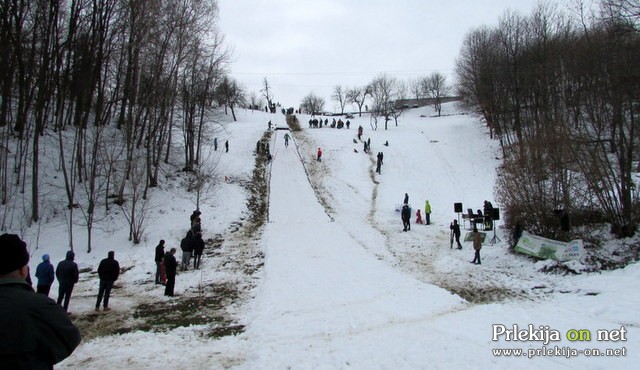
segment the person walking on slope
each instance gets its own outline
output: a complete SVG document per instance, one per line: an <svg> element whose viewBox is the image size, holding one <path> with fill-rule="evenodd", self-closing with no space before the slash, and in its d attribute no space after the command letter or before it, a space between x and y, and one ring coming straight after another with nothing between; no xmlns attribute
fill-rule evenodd
<svg viewBox="0 0 640 370"><path fill-rule="evenodd" d="M476 226L474 226L473 233L474 233L473 238L473 247L475 251L475 255L473 261L471 261L471 263L476 264L481 264L480 256L480 252L482 245L482 237L480 233L478 231Z"/></svg>
<svg viewBox="0 0 640 370"><path fill-rule="evenodd" d="M455 235L455 240L458 246L458 249L462 249L462 246L460 242L460 227L457 221L458 220L453 220L453 221L450 225L450 230L452 230L454 237Z"/></svg>
<svg viewBox="0 0 640 370"><path fill-rule="evenodd" d="M403 231L407 231L410 230L410 224L411 210L408 204L404 204L401 211L401 218L403 222Z"/></svg>
<svg viewBox="0 0 640 370"><path fill-rule="evenodd" d="M54 268L50 261L50 257L47 253L42 256L42 262L37 266L35 275L38 280L37 287L37 293L43 294L48 296L51 286L55 279Z"/></svg>
<svg viewBox="0 0 640 370"><path fill-rule="evenodd" d="M175 281L177 266L178 264L175 257L176 249L171 247L170 251L167 251L164 257L164 262L167 280L166 283L164 295L167 296L173 296L174 294Z"/></svg>
<svg viewBox="0 0 640 370"><path fill-rule="evenodd" d="M417 209L416 214L416 219L415 223L418 224L423 224L422 216L421 214L421 210L419 209Z"/></svg>
<svg viewBox="0 0 640 370"><path fill-rule="evenodd" d="M377 155L376 169L376 173L381 174L381 169L383 156L381 151Z"/></svg>
<svg viewBox="0 0 640 370"><path fill-rule="evenodd" d="M74 262L75 254L73 251L67 251L65 260L59 262L56 268L56 277L59 283L59 292L57 300L57 304L63 303L64 310L68 312L68 308L70 299L75 283L77 283L79 279L79 272L77 264Z"/></svg>
<svg viewBox="0 0 640 370"><path fill-rule="evenodd" d="M289 143L290 135L287 133L285 133L284 137L285 143L285 147L288 147Z"/></svg>
<svg viewBox="0 0 640 370"><path fill-rule="evenodd" d="M155 256L154 260L156 264L156 269L155 284L162 284L161 280L162 260L163 258L165 253L164 248L165 241L164 240L160 240L159 244L156 246L155 251Z"/></svg>
<svg viewBox="0 0 640 370"><path fill-rule="evenodd" d="M317 161L320 162L321 162L322 152L321 148L318 148L317 153Z"/></svg>
<svg viewBox="0 0 640 370"><path fill-rule="evenodd" d="M109 311L110 309L108 305L110 296L111 289L113 288L114 282L119 278L120 268L118 261L114 257L114 251L108 251L108 257L101 261L98 268L99 281L99 290L95 310L98 312L104 296L103 311Z"/></svg>
<svg viewBox="0 0 640 370"><path fill-rule="evenodd" d="M404 200L403 199L403 204L407 204L408 206L409 202L409 198L408 193L405 193Z"/></svg>
<svg viewBox="0 0 640 370"><path fill-rule="evenodd" d="M0 369L53 369L53 365L67 358L81 342L81 335L79 330L69 319L62 308L51 299L41 294L34 294L33 290L26 280L28 273L29 254L26 243L14 234L2 234L0 238L0 250L2 254L0 261L0 333Z"/></svg>
<svg viewBox="0 0 640 370"><path fill-rule="evenodd" d="M425 223L426 225L430 225L430 220L431 208L430 204L428 200L426 200L425 203L425 211L424 209L425 217Z"/></svg>

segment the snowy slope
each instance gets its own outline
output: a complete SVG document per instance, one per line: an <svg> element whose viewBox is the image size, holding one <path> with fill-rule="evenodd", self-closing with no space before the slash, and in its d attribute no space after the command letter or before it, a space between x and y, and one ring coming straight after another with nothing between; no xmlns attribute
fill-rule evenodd
<svg viewBox="0 0 640 370"><path fill-rule="evenodd" d="M640 298L635 282L640 278L640 268L636 263L622 270L591 275L563 276L539 273L530 258L509 254L503 229L496 232L503 242L483 245L481 266L469 264L473 254L467 242L463 251L449 249L449 224L455 217L453 202L462 202L465 208L479 209L485 199L493 201L497 148L477 118L466 114L454 104L445 105L445 117L432 117L433 110L427 107L409 111L395 128L371 130L368 117L351 119L351 129L306 129L308 116L301 116L303 131L294 134L295 141L285 149L281 131L273 131L269 220L264 229L245 240L228 226L238 221L246 223L253 209L246 209L247 192L243 182L250 180L254 162L253 150L266 129L268 119L283 127L284 116L244 111L219 134L219 142L230 139L230 153L220 153L219 174L233 180L221 183L202 213L206 236L220 235L223 244L204 260L203 270L179 273L175 298L163 297L161 287L152 285L153 247L162 236L173 247L180 241L192 208L185 193L174 187L161 189L144 246L132 247L126 242L126 232L115 228L98 238L97 253L77 255L80 265L94 269L108 249L114 249L126 271L111 299L115 310L99 317L91 316L98 281L91 273L84 274L70 305L78 320L90 318L98 325L109 325L109 318L133 323L132 310L142 302L159 305L176 304L196 294L200 286L238 285L247 297L229 304L226 310L243 329L238 334L213 338L207 335L213 322L156 332L139 330L87 340L58 368L157 368L161 364L180 369L240 368L245 369L294 369L547 368L634 368L640 357L638 305ZM546 347L625 349L626 356L576 356L496 357L490 351L503 348L540 349L545 345L539 341L492 341L492 324L549 327L562 333L562 340L546 343ZM395 209L407 192L415 211L428 198L433 206L432 225L412 225L412 231L402 232L399 214ZM570 329L615 330L624 325L627 341L570 342L565 336ZM241 276L228 267L243 258L243 249L255 244L264 257L264 265L252 276ZM362 153L362 142L353 143L358 125L364 126L364 139L371 138L372 154ZM385 157L381 175L374 174L376 152L383 150ZM54 242L63 232L45 226L41 232ZM315 151L320 146L324 152L322 163L315 162ZM63 246L51 252L55 261L64 254ZM196 307L184 315L198 315Z"/></svg>

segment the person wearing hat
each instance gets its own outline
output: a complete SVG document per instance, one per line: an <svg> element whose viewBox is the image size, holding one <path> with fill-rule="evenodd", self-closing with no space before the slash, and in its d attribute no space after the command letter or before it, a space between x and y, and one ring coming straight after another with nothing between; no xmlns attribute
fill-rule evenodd
<svg viewBox="0 0 640 370"><path fill-rule="evenodd" d="M77 283L79 279L79 272L77 264L74 262L75 254L73 251L67 251L65 260L58 263L56 270L56 277L59 283L59 293L57 301L58 305L63 303L64 311L68 311L69 302L75 283Z"/></svg>
<svg viewBox="0 0 640 370"><path fill-rule="evenodd" d="M81 337L79 330L70 320L63 309L51 299L41 294L35 294L31 286L26 283L28 268L29 255L25 243L16 234L2 234L0 238L0 252L3 257L0 261L0 367L8 369L52 369L53 365L68 357L80 343Z"/></svg>
<svg viewBox="0 0 640 370"><path fill-rule="evenodd" d="M37 293L48 295L50 291L51 286L55 279L54 268L50 261L50 257L47 253L42 256L42 262L37 266L35 275L38 280L37 287Z"/></svg>

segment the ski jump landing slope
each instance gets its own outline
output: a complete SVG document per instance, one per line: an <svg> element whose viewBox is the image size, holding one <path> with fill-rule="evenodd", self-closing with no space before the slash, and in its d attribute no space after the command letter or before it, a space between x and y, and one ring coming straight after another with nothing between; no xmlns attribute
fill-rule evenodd
<svg viewBox="0 0 640 370"><path fill-rule="evenodd" d="M280 147L272 164L270 199L270 220L263 235L265 266L246 328L248 345L246 368L315 368L418 368L427 365L428 357L424 350L437 344L448 329L440 325L432 325L433 320L464 307L463 300L442 289L419 281L379 260L351 237L347 231L350 225L331 221L314 195L295 147L295 143L291 143L288 148Z"/></svg>

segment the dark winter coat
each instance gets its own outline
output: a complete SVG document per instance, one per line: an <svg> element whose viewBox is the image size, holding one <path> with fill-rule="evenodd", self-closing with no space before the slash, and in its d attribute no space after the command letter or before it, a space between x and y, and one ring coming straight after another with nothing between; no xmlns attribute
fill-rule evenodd
<svg viewBox="0 0 640 370"><path fill-rule="evenodd" d="M156 247L155 252L155 262L159 263L161 262L163 258L165 253L163 244L160 244Z"/></svg>
<svg viewBox="0 0 640 370"><path fill-rule="evenodd" d="M38 286L50 286L54 282L55 278L54 268L52 264L48 261L43 261L37 266L35 275L38 280Z"/></svg>
<svg viewBox="0 0 640 370"><path fill-rule="evenodd" d="M113 282L117 280L119 276L120 271L120 267L118 261L114 259L112 255L109 255L109 257L102 260L99 265L98 269L98 273L100 280L109 281Z"/></svg>
<svg viewBox="0 0 640 370"><path fill-rule="evenodd" d="M411 211L410 207L406 206L403 206L401 213L401 217L403 221L409 221L411 217Z"/></svg>
<svg viewBox="0 0 640 370"><path fill-rule="evenodd" d="M174 277L176 273L176 270L178 265L177 261L175 257L171 252L167 252L164 257L164 261L166 274L169 278L169 276Z"/></svg>
<svg viewBox="0 0 640 370"><path fill-rule="evenodd" d="M459 238L460 234L460 225L456 223L450 225L450 229L453 230L454 235L458 236Z"/></svg>
<svg viewBox="0 0 640 370"><path fill-rule="evenodd" d="M203 239L200 237L199 237L195 239L193 243L194 247L194 254L197 255L202 255L205 247L205 243Z"/></svg>
<svg viewBox="0 0 640 370"><path fill-rule="evenodd" d="M192 252L194 248L194 241L193 237L188 236L184 238L183 238L180 245L182 251L185 252Z"/></svg>
<svg viewBox="0 0 640 370"><path fill-rule="evenodd" d="M0 368L5 369L52 369L54 365L69 356L81 341L80 332L69 319L63 308L54 301L44 295L34 293L32 289L23 279L0 279Z"/></svg>
<svg viewBox="0 0 640 370"><path fill-rule="evenodd" d="M66 259L62 261L57 265L56 272L56 277L61 285L73 285L78 282L79 278L79 272L77 264L74 261L75 253L69 250L66 255Z"/></svg>

